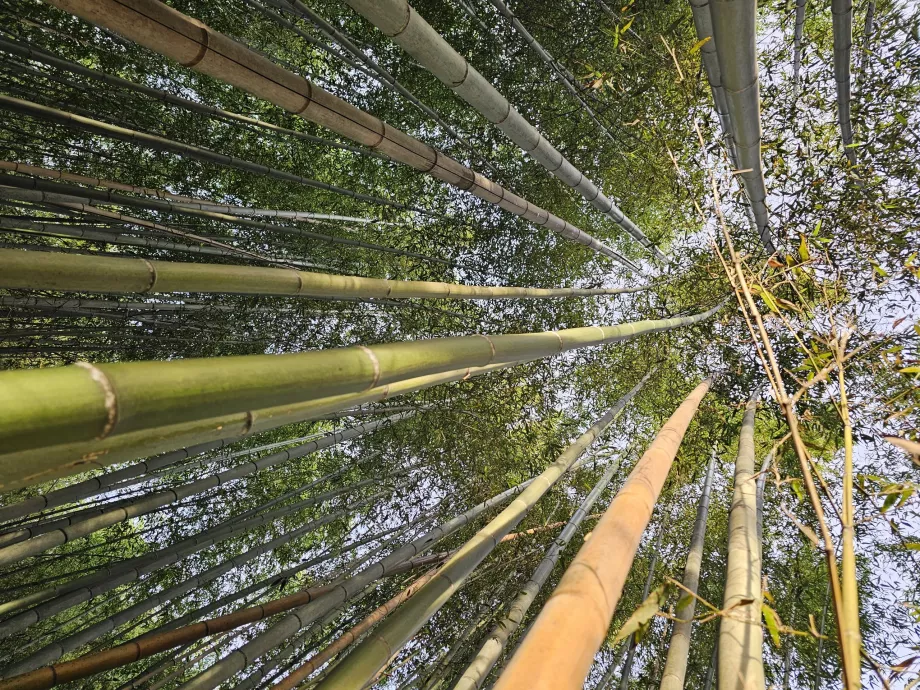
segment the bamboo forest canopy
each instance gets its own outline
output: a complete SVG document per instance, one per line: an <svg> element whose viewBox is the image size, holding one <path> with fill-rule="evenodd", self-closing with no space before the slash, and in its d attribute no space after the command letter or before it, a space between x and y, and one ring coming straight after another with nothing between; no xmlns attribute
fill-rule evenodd
<svg viewBox="0 0 920 690"><path fill-rule="evenodd" d="M405 0L4 0L0 19L0 689L398 688L408 690L887 688L920 688L920 14L901 0L677 1Z"/></svg>

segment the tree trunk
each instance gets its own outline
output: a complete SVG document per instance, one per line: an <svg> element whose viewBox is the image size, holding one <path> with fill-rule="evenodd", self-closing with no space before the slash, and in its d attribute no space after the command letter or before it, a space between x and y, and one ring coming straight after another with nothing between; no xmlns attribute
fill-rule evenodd
<svg viewBox="0 0 920 690"><path fill-rule="evenodd" d="M683 690L689 656L693 622L695 612L696 598L690 597L688 603L675 613L682 621L673 623L667 658L659 690ZM716 451L714 447L707 469L695 519L690 546L683 577L683 586L695 595L698 590L703 554L712 482L715 469ZM687 596L685 592L681 592L680 598Z"/></svg>
<svg viewBox="0 0 920 690"><path fill-rule="evenodd" d="M526 687L530 690L576 690L582 687L596 652L606 635L639 543L684 434L710 384L708 379L695 388L669 419L631 473L625 484L569 567L559 584L534 623L531 631L496 684L495 690Z"/></svg>
<svg viewBox="0 0 920 690"><path fill-rule="evenodd" d="M733 496L729 520L728 560L723 605L723 609L731 611L721 617L719 640L719 690L763 690L765 686L762 651L763 635L761 620L761 547L757 540L757 511L754 446L755 418L759 395L755 393L746 406L740 436L735 470Z"/></svg>

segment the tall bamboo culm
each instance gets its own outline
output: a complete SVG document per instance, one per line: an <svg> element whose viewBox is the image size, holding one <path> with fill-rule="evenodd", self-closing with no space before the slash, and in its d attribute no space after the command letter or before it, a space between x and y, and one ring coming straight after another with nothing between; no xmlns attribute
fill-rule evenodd
<svg viewBox="0 0 920 690"><path fill-rule="evenodd" d="M597 652L605 637L641 538L684 435L710 385L708 379L694 389L665 424L593 531L591 537L580 550L536 620L527 636L494 687L498 690L580 690Z"/></svg>
<svg viewBox="0 0 920 690"><path fill-rule="evenodd" d="M733 495L729 519L729 538L723 608L732 610L720 619L718 666L718 687L722 690L763 690L765 686L763 663L763 632L761 624L761 546L757 537L757 495L754 440L755 418L759 395L755 393L746 406L741 429L734 479Z"/></svg>
<svg viewBox="0 0 920 690"><path fill-rule="evenodd" d="M447 601L460 588L467 577L491 552L503 537L519 523L542 496L551 489L616 418L647 381L646 376L580 436L503 511L466 543L442 566L437 575L397 612L380 626L343 661L318 687L323 690L361 690L387 662Z"/></svg>
<svg viewBox="0 0 920 690"><path fill-rule="evenodd" d="M357 108L297 75L284 69L239 43L156 0L134 0L129 6L114 0L48 0L52 4L92 23L116 32L185 66L230 84L385 155L513 213L637 270L636 266L595 238L545 210L532 204L444 154Z"/></svg>
<svg viewBox="0 0 920 690"><path fill-rule="evenodd" d="M664 670L659 690L683 690L689 656L692 628L692 621L695 611L696 600L691 597L689 603L677 612L681 621L674 621ZM697 511L683 577L683 586L695 595L699 584L713 476L715 470L716 452L714 448L707 468L701 496L697 507Z"/></svg>
<svg viewBox="0 0 920 690"><path fill-rule="evenodd" d="M561 181L573 189L630 235L648 251L661 260L667 261L665 256L627 216L597 186L569 161L532 125L515 109L513 105L439 34L404 0L346 0L350 6L389 37L484 117L495 125L513 142Z"/></svg>
<svg viewBox="0 0 920 690"><path fill-rule="evenodd" d="M722 305L693 316L601 327L596 326L528 334L453 337L369 346L357 346L292 354L220 357L158 362L80 363L65 367L12 371L0 373L0 441L9 452L40 448L52 437L61 444L104 439L129 432L148 430L257 409L361 392L413 378L462 368L538 359L574 349L619 341L698 323L711 317ZM0 455L0 486L37 476L34 467L16 466Z"/></svg>

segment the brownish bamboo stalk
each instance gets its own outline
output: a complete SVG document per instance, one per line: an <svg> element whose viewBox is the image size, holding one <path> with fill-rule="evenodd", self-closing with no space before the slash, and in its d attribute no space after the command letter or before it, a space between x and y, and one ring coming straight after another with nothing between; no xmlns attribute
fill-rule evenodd
<svg viewBox="0 0 920 690"><path fill-rule="evenodd" d="M510 663L495 685L495 690L526 688L530 690L581 690L595 654L603 642L641 538L685 432L711 382L706 380L695 388L665 424L652 444L640 460L594 530L569 567Z"/></svg>

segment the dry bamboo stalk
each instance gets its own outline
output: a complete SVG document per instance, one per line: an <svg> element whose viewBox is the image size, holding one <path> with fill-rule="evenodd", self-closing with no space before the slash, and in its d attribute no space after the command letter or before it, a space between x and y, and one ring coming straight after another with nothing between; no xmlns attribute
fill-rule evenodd
<svg viewBox="0 0 920 690"><path fill-rule="evenodd" d="M595 654L605 637L638 546L684 434L710 384L708 379L695 388L665 424L652 444L637 464L624 485L569 567L515 655L494 687L498 690L525 688L529 690L574 690L582 688Z"/></svg>
<svg viewBox="0 0 920 690"><path fill-rule="evenodd" d="M138 258L101 257L0 249L0 287L12 289L48 290L100 293L216 293L280 295L313 298L350 299L414 298L423 299L537 299L617 295L623 292L617 288L539 288L465 285L439 282L376 279L357 276L326 274L281 268L175 262Z"/></svg>
<svg viewBox="0 0 920 690"><path fill-rule="evenodd" d="M584 347L610 343L699 323L711 317L722 305L693 316L606 326L594 326L539 333L439 338L420 341L350 347L291 354L202 358L160 362L80 363L64 367L11 371L0 374L0 440L10 452L39 448L51 437L61 443L90 441L268 407L305 402L353 393L367 393L370 389L454 369L537 359ZM6 488L15 480L36 476L34 467L12 467L0 457L0 483Z"/></svg>
<svg viewBox="0 0 920 690"><path fill-rule="evenodd" d="M344 136L482 199L627 265L632 264L612 249L578 228L518 196L444 154L340 99L310 82L284 69L239 43L156 0L134 0L129 6L114 0L49 0L50 4L118 33L185 66L231 84L303 118L324 126Z"/></svg>
<svg viewBox="0 0 920 690"><path fill-rule="evenodd" d="M510 104L508 100L433 29L406 0L345 0L350 6L389 37L484 117L498 127L506 136L562 182L575 190L593 206L602 212L660 260L667 261L666 257L624 213L599 188L577 168Z"/></svg>

